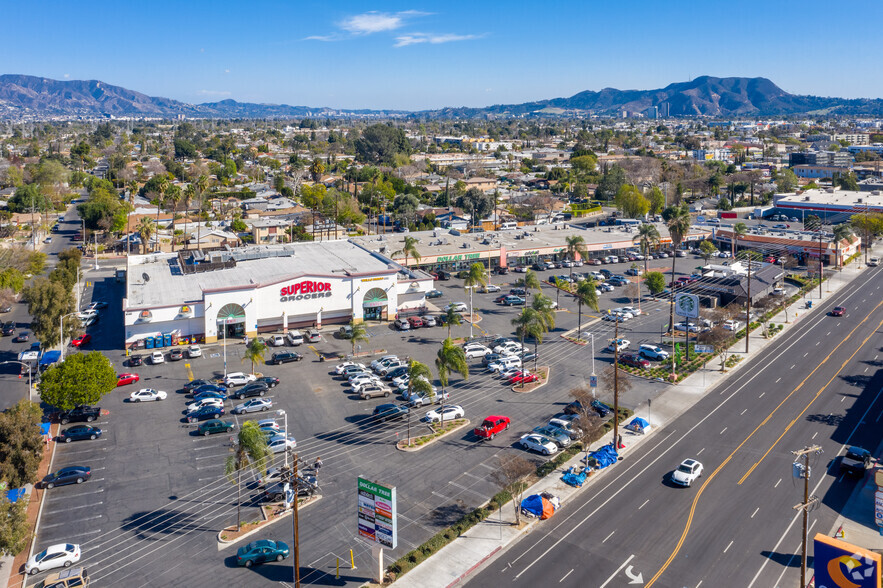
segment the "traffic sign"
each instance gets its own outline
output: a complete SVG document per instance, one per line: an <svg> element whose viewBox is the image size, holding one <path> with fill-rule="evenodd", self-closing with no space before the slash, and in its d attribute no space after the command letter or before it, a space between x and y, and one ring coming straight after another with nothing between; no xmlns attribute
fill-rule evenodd
<svg viewBox="0 0 883 588"><path fill-rule="evenodd" d="M590 375L589 380L589 384L591 388L596 388L597 386L597 376L593 374L594 375Z"/></svg>

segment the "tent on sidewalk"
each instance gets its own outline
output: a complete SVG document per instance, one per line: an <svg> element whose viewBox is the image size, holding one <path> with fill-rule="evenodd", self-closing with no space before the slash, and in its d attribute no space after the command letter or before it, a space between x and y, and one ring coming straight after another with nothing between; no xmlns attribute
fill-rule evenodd
<svg viewBox="0 0 883 588"><path fill-rule="evenodd" d="M612 443L611 443L591 453L582 460L589 466L598 469L602 469L617 462L618 458L618 454Z"/></svg>
<svg viewBox="0 0 883 588"><path fill-rule="evenodd" d="M628 430L635 433L642 434L649 430L650 425L648 421L640 417L636 417L624 427Z"/></svg>
<svg viewBox="0 0 883 588"><path fill-rule="evenodd" d="M576 473L577 467L572 466L566 470L562 477L563 482L571 486L579 488L583 485L588 475L589 468L579 468L581 469L580 473Z"/></svg>
<svg viewBox="0 0 883 588"><path fill-rule="evenodd" d="M550 518L554 513L556 508L554 503L551 499L539 494L535 494L527 497L522 501L521 506L522 511L529 516L537 517L543 520Z"/></svg>

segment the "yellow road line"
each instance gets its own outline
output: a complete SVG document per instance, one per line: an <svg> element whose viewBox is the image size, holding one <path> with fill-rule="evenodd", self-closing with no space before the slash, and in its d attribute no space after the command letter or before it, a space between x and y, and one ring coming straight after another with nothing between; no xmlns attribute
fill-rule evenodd
<svg viewBox="0 0 883 588"><path fill-rule="evenodd" d="M321 357L321 355L316 348L312 345L308 345L308 348L314 352L318 357Z"/></svg>
<svg viewBox="0 0 883 588"><path fill-rule="evenodd" d="M189 381L193 381L195 379L191 367L190 363L189 362L184 364L188 374Z"/></svg>
<svg viewBox="0 0 883 588"><path fill-rule="evenodd" d="M673 551L663 565L647 583L645 588L650 588L666 570L679 552L690 530L694 514L700 498L705 489L715 477L753 436L760 428L764 426L781 406L803 386L806 381L847 341L852 337L856 330L870 318L874 311L883 306L882 301L849 333L803 381L776 406L773 410L729 455L712 473L702 485L693 500L684 529ZM831 379L813 398L794 420L790 422L776 443L781 439L784 434L809 407L836 377L845 366L859 351L883 324L882 319L877 327L857 348L855 352L845 361ZM745 478L758 464L754 465L739 483L740 485Z"/></svg>

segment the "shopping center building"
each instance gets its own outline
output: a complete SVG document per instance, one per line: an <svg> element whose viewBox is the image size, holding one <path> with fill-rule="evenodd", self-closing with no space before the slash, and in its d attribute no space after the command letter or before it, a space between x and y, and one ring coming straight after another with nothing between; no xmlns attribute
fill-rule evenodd
<svg viewBox="0 0 883 588"><path fill-rule="evenodd" d="M320 327L324 324L369 320L392 320L401 310L425 307L425 293L433 288L432 277L421 271L405 269L385 256L345 240L248 247L204 253L193 251L130 257L127 275L126 296L123 302L126 347L152 347L157 337L168 344L184 340L210 343L225 337L253 336L263 332L284 332L295 328Z"/></svg>

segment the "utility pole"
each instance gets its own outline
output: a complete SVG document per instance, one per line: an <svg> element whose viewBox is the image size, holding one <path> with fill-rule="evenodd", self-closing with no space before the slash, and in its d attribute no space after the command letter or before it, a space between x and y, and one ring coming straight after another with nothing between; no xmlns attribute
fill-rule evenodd
<svg viewBox="0 0 883 588"><path fill-rule="evenodd" d="M618 453L619 448L618 425L618 397L619 379L618 375L619 341L619 317L617 314L615 322L614 356L614 422L613 426L614 440L614 447Z"/></svg>
<svg viewBox="0 0 883 588"><path fill-rule="evenodd" d="M300 588L299 565L299 532L298 528L299 524L298 517L298 454L294 453L291 467L283 466L282 471L288 483L293 496L292 504L293 542L292 546L293 556L292 564L293 566L293 588ZM289 450L286 449L286 455Z"/></svg>
<svg viewBox="0 0 883 588"><path fill-rule="evenodd" d="M746 356L749 351L750 321L751 295L751 252L750 250L746 252L748 261L747 278L747 299L745 339L746 343L745 350Z"/></svg>
<svg viewBox="0 0 883 588"><path fill-rule="evenodd" d="M818 455L822 453L822 448L818 445L804 447L802 450L795 450L790 453L796 456L796 460L793 465L796 471L796 477L798 475L804 479L804 490L803 501L792 508L795 510L802 510L802 538L801 569L800 588L806 587L807 554L807 525L808 511L819 503L819 498L815 496L809 497L809 481L810 475L809 458L812 453ZM799 463L801 458L803 458L803 464ZM802 467L802 472L798 469Z"/></svg>
<svg viewBox="0 0 883 588"><path fill-rule="evenodd" d="M822 251L822 242L823 236L821 220L820 219L818 228L819 230L819 290L820 300L822 297L822 282L823 274Z"/></svg>

